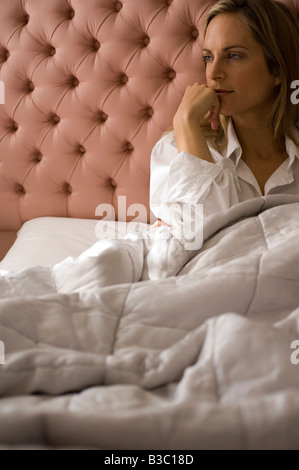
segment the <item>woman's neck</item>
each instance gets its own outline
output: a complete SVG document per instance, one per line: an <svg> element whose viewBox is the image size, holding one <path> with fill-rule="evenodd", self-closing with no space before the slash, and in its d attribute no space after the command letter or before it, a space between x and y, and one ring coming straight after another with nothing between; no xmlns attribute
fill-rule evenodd
<svg viewBox="0 0 299 470"><path fill-rule="evenodd" d="M262 119L243 120L239 118L232 119L235 131L241 146L242 152L246 155L254 155L263 160L272 158L276 154L285 152L285 140L283 137L278 144L275 140L273 131L271 125Z"/></svg>
<svg viewBox="0 0 299 470"><path fill-rule="evenodd" d="M267 182L271 176L288 157L285 147L285 139L281 139L279 146L275 141L272 129L263 122L256 119L253 121L246 120L246 123L233 119L234 128L242 149L242 159L252 171L258 183L262 194L264 194L264 189Z"/></svg>

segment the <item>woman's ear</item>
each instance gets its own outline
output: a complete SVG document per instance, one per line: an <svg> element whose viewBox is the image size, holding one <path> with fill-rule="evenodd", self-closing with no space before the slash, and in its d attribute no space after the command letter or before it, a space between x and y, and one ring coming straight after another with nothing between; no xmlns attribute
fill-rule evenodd
<svg viewBox="0 0 299 470"><path fill-rule="evenodd" d="M278 85L281 84L281 79L280 74L278 70L276 70L273 72L275 85L276 86Z"/></svg>
<svg viewBox="0 0 299 470"><path fill-rule="evenodd" d="M280 83L281 85L281 79L279 74L277 72L274 76L275 82L275 86L279 85Z"/></svg>

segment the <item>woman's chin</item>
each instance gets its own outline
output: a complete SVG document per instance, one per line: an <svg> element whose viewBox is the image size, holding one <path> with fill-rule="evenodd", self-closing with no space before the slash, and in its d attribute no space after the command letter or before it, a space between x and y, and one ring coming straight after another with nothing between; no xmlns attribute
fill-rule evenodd
<svg viewBox="0 0 299 470"><path fill-rule="evenodd" d="M233 113L233 111L226 106L225 105L221 105L223 106L220 106L219 113L220 114L227 117L231 117Z"/></svg>

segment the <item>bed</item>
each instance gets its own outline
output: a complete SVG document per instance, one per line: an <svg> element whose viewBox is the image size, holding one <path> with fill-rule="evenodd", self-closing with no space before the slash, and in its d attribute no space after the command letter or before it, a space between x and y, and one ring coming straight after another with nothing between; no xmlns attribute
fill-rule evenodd
<svg viewBox="0 0 299 470"><path fill-rule="evenodd" d="M204 80L201 56L204 14L213 2L209 0L51 0L2 0L0 7L0 200L0 449L99 449L104 450L299 449L299 195L264 196L236 205L225 213L206 218L201 228L201 243L186 250L182 241L166 226L150 228L155 219L149 208L150 153L155 143L168 128L186 86L196 80ZM299 15L297 1L284 1Z"/></svg>

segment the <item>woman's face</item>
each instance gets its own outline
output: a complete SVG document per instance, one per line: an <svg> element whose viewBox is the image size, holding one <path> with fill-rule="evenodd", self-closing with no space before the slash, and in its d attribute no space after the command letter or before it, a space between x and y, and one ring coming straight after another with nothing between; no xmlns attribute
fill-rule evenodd
<svg viewBox="0 0 299 470"><path fill-rule="evenodd" d="M258 117L267 116L273 101L274 87L280 83L279 79L270 73L265 58L262 47L253 37L248 28L241 23L234 14L219 14L209 23L204 42L203 54L206 67L206 73L207 85L215 90L221 104L220 113L234 118L241 117Z"/></svg>

